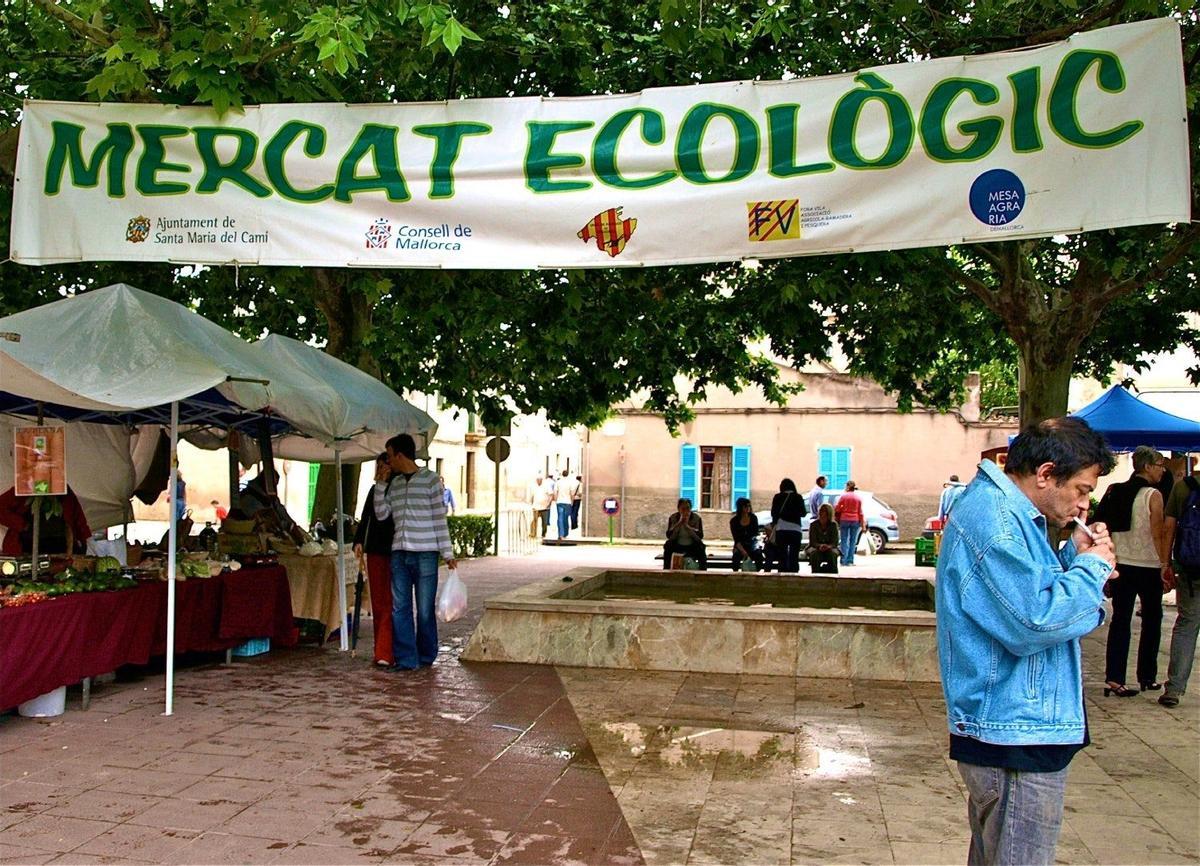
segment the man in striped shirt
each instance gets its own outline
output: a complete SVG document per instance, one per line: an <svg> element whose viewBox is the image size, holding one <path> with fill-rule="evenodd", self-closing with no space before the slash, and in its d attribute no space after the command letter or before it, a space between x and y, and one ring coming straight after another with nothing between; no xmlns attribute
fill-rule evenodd
<svg viewBox="0 0 1200 866"><path fill-rule="evenodd" d="M391 483L376 482L373 496L375 515L381 520L391 518L394 523L391 559L393 608L393 645L396 670L412 670L434 663L438 649L435 603L437 590L439 555L452 569L456 565L449 536L442 484L436 473L415 463L415 442L409 434L399 434L385 444L392 472ZM417 625L414 633L414 594Z"/></svg>

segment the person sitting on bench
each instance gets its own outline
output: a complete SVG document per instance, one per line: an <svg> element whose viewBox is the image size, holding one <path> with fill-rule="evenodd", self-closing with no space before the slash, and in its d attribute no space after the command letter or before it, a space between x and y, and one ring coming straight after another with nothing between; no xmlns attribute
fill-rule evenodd
<svg viewBox="0 0 1200 866"><path fill-rule="evenodd" d="M730 520L730 530L734 545L732 555L732 567L735 572L740 570L744 560L749 559L753 561L757 569L762 567L764 562L763 552L757 546L759 531L758 519L751 509L751 500L743 497L736 500L737 511Z"/></svg>
<svg viewBox="0 0 1200 866"><path fill-rule="evenodd" d="M673 553L679 553L696 561L701 570L707 569L707 562L702 520L699 515L692 511L690 499L680 498L677 504L677 512L671 515L668 521L666 539L664 546L663 563L664 570L670 570Z"/></svg>
<svg viewBox="0 0 1200 866"><path fill-rule="evenodd" d="M826 503L820 506L817 520L811 523L809 530L809 543L806 549L806 554L813 573L838 573L839 526L833 519L833 507Z"/></svg>

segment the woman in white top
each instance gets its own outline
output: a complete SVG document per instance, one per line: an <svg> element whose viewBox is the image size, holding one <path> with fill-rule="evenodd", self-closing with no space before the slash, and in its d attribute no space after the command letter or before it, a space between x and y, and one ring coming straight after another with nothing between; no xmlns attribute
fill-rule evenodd
<svg viewBox="0 0 1200 866"><path fill-rule="evenodd" d="M1165 590L1162 578L1163 565L1170 562L1165 540L1163 496L1155 487L1166 470L1165 458L1152 448L1142 446L1134 452L1134 476L1125 483L1124 496L1132 495L1128 530L1111 532L1117 558L1118 576L1111 584L1113 609L1106 650L1105 696L1131 697L1139 691L1125 686L1132 617L1135 598L1141 599L1141 627L1136 668L1137 678L1142 690L1156 691L1162 688L1156 679L1162 616L1162 596Z"/></svg>

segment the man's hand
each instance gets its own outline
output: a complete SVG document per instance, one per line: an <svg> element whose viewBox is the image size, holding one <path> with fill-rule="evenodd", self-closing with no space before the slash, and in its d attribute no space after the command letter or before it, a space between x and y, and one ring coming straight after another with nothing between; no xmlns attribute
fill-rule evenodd
<svg viewBox="0 0 1200 866"><path fill-rule="evenodd" d="M1161 577L1164 594L1169 592L1176 588L1176 577L1173 568L1171 564L1167 564L1162 567L1161 572Z"/></svg>
<svg viewBox="0 0 1200 866"><path fill-rule="evenodd" d="M456 569L457 565L457 559L451 558L446 560L447 565L448 569Z"/></svg>
<svg viewBox="0 0 1200 866"><path fill-rule="evenodd" d="M1089 553L1099 556L1112 566L1116 568L1116 558L1111 537L1107 527L1104 523L1095 523L1090 528L1091 536L1080 527L1076 527L1071 537L1078 553Z"/></svg>

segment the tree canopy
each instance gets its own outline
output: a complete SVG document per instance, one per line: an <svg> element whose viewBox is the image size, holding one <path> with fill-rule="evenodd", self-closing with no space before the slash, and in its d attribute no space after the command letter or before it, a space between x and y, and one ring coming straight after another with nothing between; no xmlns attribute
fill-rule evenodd
<svg viewBox="0 0 1200 866"><path fill-rule="evenodd" d="M961 395L963 374L993 359L1018 359L1024 370L1022 400L1025 420L1064 410L1070 371L1107 375L1113 362L1134 363L1147 352L1200 341L1182 314L1200 308L1196 282L1197 224L1132 228L1037 241L783 260L752 270L730 265L580 272L439 272L279 268L193 269L114 263L28 268L0 265L0 311L9 312L56 297L63 287L82 290L121 280L189 302L207 316L251 336L268 330L327 342L327 349L401 388L436 391L451 403L496 418L510 401L519 412L544 409L556 423L597 423L613 404L640 390L675 425L709 386L761 387L770 399L784 399L771 365L749 347L766 337L777 354L797 364L828 357L835 338L848 354L852 372L870 376L898 395L901 405L951 406ZM7 240L16 127L22 98L210 104L222 112L255 103L296 101L381 102L531 95L575 96L708 81L820 75L921 58L1004 50L1063 38L1078 30L1169 13L1182 21L1189 79L1197 68L1198 13L1181 2L1037 0L1019 4L996 0L941 4L852 0L837 5L771 0L664 0L659 5L573 0L525 4L424 0L180 0L162 5L128 0L32 0L0 11L0 232ZM1188 88L1194 168L1197 137L1197 85ZM696 381L692 395L677 395L673 378L680 373Z"/></svg>

